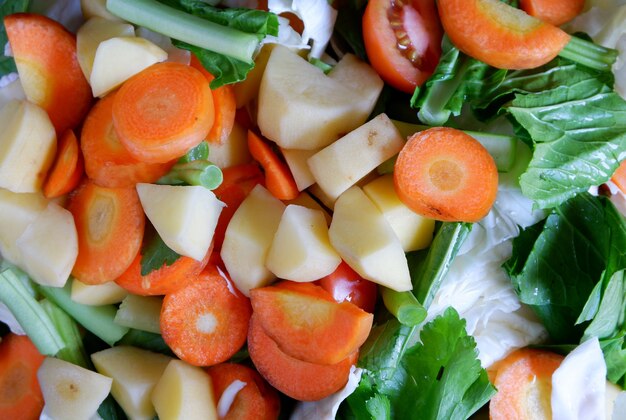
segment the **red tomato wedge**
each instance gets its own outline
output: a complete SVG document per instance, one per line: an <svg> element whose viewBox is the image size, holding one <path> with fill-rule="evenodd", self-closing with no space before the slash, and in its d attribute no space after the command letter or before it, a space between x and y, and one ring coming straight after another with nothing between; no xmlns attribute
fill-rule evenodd
<svg viewBox="0 0 626 420"><path fill-rule="evenodd" d="M363 278L351 268L345 262L341 262L335 271L316 282L327 291L331 293L334 299L338 302L348 301L356 305L367 312L373 313L375 308L378 294L378 288L376 284Z"/></svg>
<svg viewBox="0 0 626 420"><path fill-rule="evenodd" d="M432 74L438 63L441 53L441 42L443 33L434 0L369 0L363 18L363 34L366 50L370 63L383 80L398 90L411 93L419 86Z"/></svg>

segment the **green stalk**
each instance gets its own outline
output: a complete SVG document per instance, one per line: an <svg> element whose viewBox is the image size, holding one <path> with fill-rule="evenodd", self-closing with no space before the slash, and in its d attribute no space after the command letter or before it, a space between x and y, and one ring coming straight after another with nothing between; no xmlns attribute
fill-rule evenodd
<svg viewBox="0 0 626 420"><path fill-rule="evenodd" d="M558 55L562 57L596 70L605 71L611 71L612 67L616 60L618 55L617 51L574 36L572 36L569 42Z"/></svg>
<svg viewBox="0 0 626 420"><path fill-rule="evenodd" d="M68 282L64 288L57 288L45 286L40 286L39 289L44 296L57 305L76 320L81 325L108 344L112 346L124 336L128 332L128 328L116 324L114 320L117 310L115 306L111 305L107 305L93 306L80 304L71 300L71 282Z"/></svg>
<svg viewBox="0 0 626 420"><path fill-rule="evenodd" d="M87 358L83 344L82 337L75 321L61 309L56 305L45 298L44 300L40 301L40 305L50 318L66 346L58 352L57 357L61 359L88 369L92 367Z"/></svg>
<svg viewBox="0 0 626 420"><path fill-rule="evenodd" d="M64 348L64 341L55 327L53 322L45 311L11 268L0 272L0 301L6 305L15 317L28 336L35 345L41 354L49 356L55 356L58 352Z"/></svg>
<svg viewBox="0 0 626 420"><path fill-rule="evenodd" d="M411 291L399 292L385 287L381 287L381 293L385 306L389 311L393 315L404 325L409 326L416 326L425 320L427 315L426 309L420 304Z"/></svg>
<svg viewBox="0 0 626 420"><path fill-rule="evenodd" d="M158 180L156 184L173 185L183 185L202 186L208 189L212 190L218 187L223 182L223 174L219 167L206 160L194 160L183 163L176 163L169 172Z"/></svg>
<svg viewBox="0 0 626 420"><path fill-rule="evenodd" d="M162 4L155 0L107 0L106 7L111 13L134 24L139 25L177 40L249 63L253 63L253 56L259 44L259 40L256 34L250 34L209 21Z"/></svg>

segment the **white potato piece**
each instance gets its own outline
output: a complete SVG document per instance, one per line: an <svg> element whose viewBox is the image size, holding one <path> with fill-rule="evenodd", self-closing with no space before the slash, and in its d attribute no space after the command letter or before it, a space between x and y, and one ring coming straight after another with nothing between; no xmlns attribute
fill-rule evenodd
<svg viewBox="0 0 626 420"><path fill-rule="evenodd" d="M209 159L217 166L221 168L225 168L251 162L252 158L248 148L247 137L247 130L235 121L230 135L227 140L221 143L210 143L209 150Z"/></svg>
<svg viewBox="0 0 626 420"><path fill-rule="evenodd" d="M399 240L382 214L375 205L359 187L355 186L349 189L340 196L335 204L334 214L329 231L329 235L331 243L346 263L363 277L369 280L397 291L404 291L411 290L412 286L406 257Z"/></svg>
<svg viewBox="0 0 626 420"><path fill-rule="evenodd" d="M14 192L24 193L39 192L56 153L56 135L55 130L45 110L38 106L25 100L12 100L0 110L0 173L0 188L5 188Z"/></svg>
<svg viewBox="0 0 626 420"><path fill-rule="evenodd" d="M71 299L75 302L87 305L91 305L95 306L113 304L119 303L128 295L128 291L112 281L95 285L88 285L74 278L72 281L71 294Z"/></svg>
<svg viewBox="0 0 626 420"><path fill-rule="evenodd" d="M133 37L135 34L133 25L96 16L89 19L77 30L76 38L77 58L82 71L88 81L91 75L93 64L97 49L100 43L111 38L120 36Z"/></svg>
<svg viewBox="0 0 626 420"><path fill-rule="evenodd" d="M106 8L106 0L80 0L81 9L84 17L87 19L94 17L99 17L111 20L120 20L118 17L109 12Z"/></svg>
<svg viewBox="0 0 626 420"><path fill-rule="evenodd" d="M46 286L63 287L68 279L78 254L78 237L73 216L68 210L51 201L46 208L28 226L16 241L16 245L20 254L21 266L35 282Z"/></svg>
<svg viewBox="0 0 626 420"><path fill-rule="evenodd" d="M322 205L315 200L308 192L304 191L299 194L296 198L291 200L285 201L286 205L294 204L306 207L310 209L322 211L324 215L327 225L330 225L332 218L328 211L322 207Z"/></svg>
<svg viewBox="0 0 626 420"><path fill-rule="evenodd" d="M44 412L51 418L57 420L64 420L87 419L96 414L98 408L102 402L108 395L111 389L112 379L108 377L65 361L51 357L46 357L36 374L45 400Z"/></svg>
<svg viewBox="0 0 626 420"><path fill-rule="evenodd" d="M336 199L339 195L362 179L383 162L395 155L401 150L405 142L395 126L385 114L381 114L320 151L308 159L308 164L316 182L330 197Z"/></svg>
<svg viewBox="0 0 626 420"><path fill-rule="evenodd" d="M112 378L111 394L122 408L128 417L134 420L151 420L157 414L151 400L151 395L153 390L172 358L165 355L129 346L116 346L92 354L91 359L97 371L102 374Z"/></svg>
<svg viewBox="0 0 626 420"><path fill-rule="evenodd" d="M48 200L40 193L15 193L5 189L0 188L0 254L10 262L16 265L21 265L20 253L16 244L17 240L31 223L36 219L39 214L45 210L48 204Z"/></svg>
<svg viewBox="0 0 626 420"><path fill-rule="evenodd" d="M266 265L274 274L280 278L300 282L308 282L317 280L333 272L341 262L341 258L333 248L328 237L328 229L323 212L296 205L288 205L284 212L267 256Z"/></svg>
<svg viewBox="0 0 626 420"><path fill-rule="evenodd" d="M255 64L253 69L248 74L244 80L233 85L233 89L235 94L236 104L237 108L244 107L257 98L262 78L272 50L276 44L264 44L255 58Z"/></svg>
<svg viewBox="0 0 626 420"><path fill-rule="evenodd" d="M98 45L95 55L89 81L94 97L102 97L119 86L131 77L152 65L167 60L167 53L162 49L146 39L138 37L120 36L105 40Z"/></svg>
<svg viewBox="0 0 626 420"><path fill-rule="evenodd" d="M282 153L293 176L299 191L302 191L309 187L315 183L315 179L307 163L308 159L319 151L318 149L309 150L287 149L282 149Z"/></svg>
<svg viewBox="0 0 626 420"><path fill-rule="evenodd" d="M386 174L374 180L363 186L363 190L382 213L399 239L405 252L413 251L423 249L429 246L432 241L435 224L435 220L426 218L414 212L405 205L399 198L395 191L394 183L392 174Z"/></svg>
<svg viewBox="0 0 626 420"><path fill-rule="evenodd" d="M378 97L383 85L373 69L367 67L373 78L355 78L355 83L347 85L326 75L318 68L302 58L296 53L283 46L275 46L272 51L262 78L259 92L257 121L263 135L285 149L304 149L308 150L325 147L340 137L363 124L373 108L375 100L364 106L365 98ZM370 79L376 79L379 83L371 83ZM364 83L356 83L359 79Z"/></svg>
<svg viewBox="0 0 626 420"><path fill-rule="evenodd" d="M205 256L210 246L218 219L224 204L218 200L213 192L201 186L176 186L139 183L136 188L145 213L167 246L179 254L201 261Z"/></svg>
<svg viewBox="0 0 626 420"><path fill-rule="evenodd" d="M213 398L212 384L209 374L203 369L180 360L175 359L170 361L161 377L153 390L151 399L158 415L161 420L217 420L216 404Z"/></svg>
<svg viewBox="0 0 626 420"><path fill-rule="evenodd" d="M221 256L227 270L235 286L248 297L250 289L266 285L277 277L265 266L268 252L286 206L282 202L273 196L262 185L256 185L237 209L227 227L221 251Z"/></svg>
<svg viewBox="0 0 626 420"><path fill-rule="evenodd" d="M115 315L114 322L119 325L144 331L161 334L160 325L160 315L163 299L159 296L141 296L130 294L122 301Z"/></svg>

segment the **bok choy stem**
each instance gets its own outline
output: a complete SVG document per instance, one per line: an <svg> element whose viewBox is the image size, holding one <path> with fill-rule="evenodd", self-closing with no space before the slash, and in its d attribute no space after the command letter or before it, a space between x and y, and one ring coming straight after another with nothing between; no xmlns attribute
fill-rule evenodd
<svg viewBox="0 0 626 420"><path fill-rule="evenodd" d="M400 292L384 287L381 288L381 293L384 304L391 314L395 316L403 325L412 326L416 326L426 319L427 314L426 310L415 297L411 291Z"/></svg>

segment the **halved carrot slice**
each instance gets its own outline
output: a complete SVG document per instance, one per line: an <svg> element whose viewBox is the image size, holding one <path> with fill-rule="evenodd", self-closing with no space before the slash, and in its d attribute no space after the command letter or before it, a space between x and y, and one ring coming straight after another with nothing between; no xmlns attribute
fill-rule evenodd
<svg viewBox="0 0 626 420"><path fill-rule="evenodd" d="M284 353L266 332L257 318L255 313L250 320L250 325L248 333L248 351L255 366L261 375L276 389L290 397L302 401L315 401L326 397L342 388L347 382L351 366L356 363L358 356L358 351L335 364L318 364L306 362L292 357Z"/></svg>
<svg viewBox="0 0 626 420"><path fill-rule="evenodd" d="M135 188L107 188L101 187L86 179L71 195L67 209L73 214L78 235L78 255L72 273L74 277L86 284L99 284L114 280L118 277L128 268L139 251L145 227L145 216Z"/></svg>
<svg viewBox="0 0 626 420"><path fill-rule="evenodd" d="M164 62L152 65L134 76L124 83L115 96L113 104L113 120L115 129L120 140L132 156L141 161L155 163L165 163L184 155L188 150L196 146L206 138L214 122L214 111L212 94L204 76L197 70L184 64L173 62Z"/></svg>
<svg viewBox="0 0 626 420"><path fill-rule="evenodd" d="M556 57L570 39L570 35L557 27L530 16L524 12L498 0L438 0L437 4L442 24L451 41L462 51L470 56L496 67L504 69L525 69L534 68L544 64Z"/></svg>
<svg viewBox="0 0 626 420"><path fill-rule="evenodd" d="M573 19L583 11L585 4L585 0L519 0L520 8L530 15L553 25L558 26L562 25Z"/></svg>
<svg viewBox="0 0 626 420"><path fill-rule="evenodd" d="M476 140L462 131L445 127L436 127L416 133L411 136L399 154L394 169L394 183L396 192L401 200L415 212L425 217L445 221L454 221L473 222L479 220L489 212L496 198L498 182L497 168L489 152Z"/></svg>
<svg viewBox="0 0 626 420"><path fill-rule="evenodd" d="M88 177L101 186L113 188L122 187L131 187L138 183L153 183L168 172L174 164L175 160L164 163L148 163L135 159L120 142L113 125L113 103L116 92L113 92L100 100L92 107L84 122L81 135L81 147L85 161L85 169Z"/></svg>
<svg viewBox="0 0 626 420"><path fill-rule="evenodd" d="M245 344L251 310L249 299L237 291L227 277L215 267L209 267L199 275L198 279L185 287L165 296L160 317L160 323L163 339L180 359L197 366L209 366L224 362L234 355Z"/></svg>
<svg viewBox="0 0 626 420"><path fill-rule="evenodd" d="M59 138L57 149L57 154L55 160L44 185L43 190L44 195L48 198L55 198L70 192L79 184L84 173L84 168L83 159L79 147L77 138L72 130L68 130Z"/></svg>

